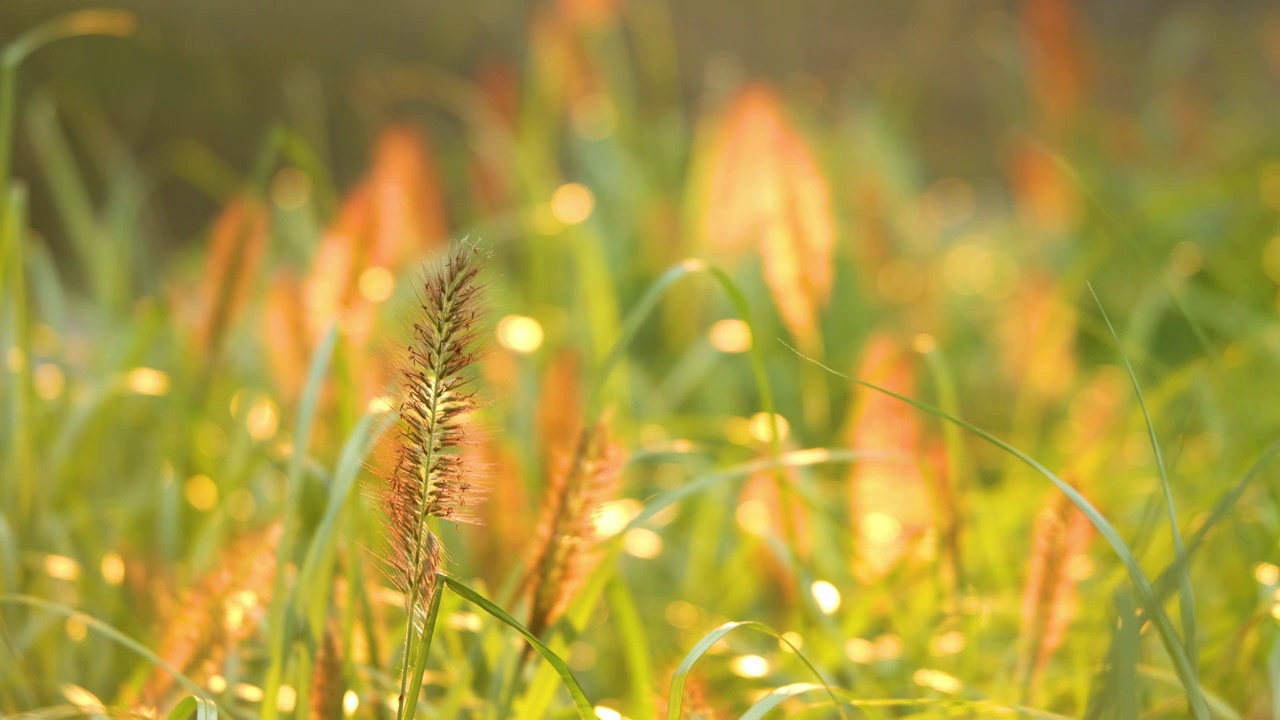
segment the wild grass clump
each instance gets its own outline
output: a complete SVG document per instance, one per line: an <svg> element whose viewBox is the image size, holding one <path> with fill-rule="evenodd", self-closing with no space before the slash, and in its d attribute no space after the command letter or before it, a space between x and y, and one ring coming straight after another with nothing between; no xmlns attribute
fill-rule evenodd
<svg viewBox="0 0 1280 720"><path fill-rule="evenodd" d="M204 137L153 147L148 102L117 113L63 86L48 42L85 33L128 35L130 13L76 12L9 40L0 51L0 714L292 719L774 717L1275 717L1280 688L1280 504L1275 312L1280 290L1280 173L1267 120L1280 34L1226 31L1252 10L1202 17L1181 8L1143 61L1087 36L1088 18L1064 0L1027 0L1016 15L997 2L978 15L980 57L954 71L982 82L948 94L965 111L930 117L927 91L958 15L889 12L906 32L886 64L879 44L848 44L858 83L798 74L770 84L718 57L696 102L684 102L704 75L675 54L664 2L540 2L518 54L478 69L372 65L338 94L321 92L329 73L291 73L251 163ZM138 41L82 42L87 58L116 45L150 53L157 35L142 16ZM1269 50L1240 59L1215 47L1206 25ZM490 18L479 12L434 54L451 58ZM1088 67L1118 68L1126 102L1090 83ZM486 250L448 237L482 236Z"/></svg>

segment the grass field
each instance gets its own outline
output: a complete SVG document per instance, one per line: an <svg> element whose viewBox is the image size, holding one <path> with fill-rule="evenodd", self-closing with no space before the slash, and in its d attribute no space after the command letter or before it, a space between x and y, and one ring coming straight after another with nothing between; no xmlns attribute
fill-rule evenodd
<svg viewBox="0 0 1280 720"><path fill-rule="evenodd" d="M1265 96L1280 70L1262 34L1239 41L1257 61L1222 82L1178 82L1176 69L1247 53L1167 32L1130 112L1090 95L1109 57L1063 25L1070 3L1035 0L992 40L991 97L974 101L1007 132L970 177L933 175L908 100L896 105L874 89L757 80L726 61L712 64L698 100L682 102L661 15L592 13L567 2L535 14L524 56L473 77L435 68L395 68L371 91L365 174L350 183L331 174L325 136L301 109L262 131L254 165L236 168L193 140L184 153L140 158L100 111L23 82L23 61L101 34L132 43L137 19L121 11L74 12L9 39L0 61L0 712L34 718L81 716L550 718L913 717L1280 718L1280 381L1280 150ZM197 238L176 237L152 190L173 177L205 193L218 208ZM34 160L35 173L10 172L16 146Z"/></svg>

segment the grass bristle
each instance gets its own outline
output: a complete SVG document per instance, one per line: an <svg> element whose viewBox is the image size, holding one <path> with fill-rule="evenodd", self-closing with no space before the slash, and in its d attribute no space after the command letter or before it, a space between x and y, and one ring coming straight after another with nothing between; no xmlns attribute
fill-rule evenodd
<svg viewBox="0 0 1280 720"><path fill-rule="evenodd" d="M309 703L309 720L337 720L343 717L343 699L346 690L342 671L343 653L341 635L341 628L337 621L331 618L319 643L312 673Z"/></svg>
<svg viewBox="0 0 1280 720"><path fill-rule="evenodd" d="M1057 494L1037 518L1034 531L1032 552L1022 606L1022 648L1020 664L1025 691L1029 692L1056 650L1065 638L1067 629L1075 614L1075 590L1079 577L1073 570L1074 561L1083 556L1092 535L1092 529L1086 517L1074 507L1065 494Z"/></svg>
<svg viewBox="0 0 1280 720"><path fill-rule="evenodd" d="M594 517L601 505L616 494L621 464L621 450L611 438L606 419L581 432L573 457L564 469L553 477L542 511L536 552L526 581L531 597L528 629L539 636L561 616L583 580L596 564Z"/></svg>
<svg viewBox="0 0 1280 720"><path fill-rule="evenodd" d="M162 630L156 646L158 655L172 666L187 671L202 665L207 668L221 665L229 649L250 636L257 627L261 610L270 599L272 582L276 572L275 550L281 536L281 525L275 524L263 530L244 536L227 545L213 566L197 579L172 607L160 624ZM143 686L142 699L153 707L162 704L174 686L173 676L161 668L155 668Z"/></svg>
<svg viewBox="0 0 1280 720"><path fill-rule="evenodd" d="M440 271L429 277L421 294L421 316L414 326L414 335L402 373L403 395L400 407L401 427L396 446L396 460L381 500L389 525L392 580L407 599L408 612L424 611L431 598L435 574L440 569L443 548L427 523L429 517L459 522L472 522L467 506L479 501L481 492L458 450L466 443L464 417L476 406L468 370L476 358L473 348L482 311L479 300L480 251L471 245L454 252Z"/></svg>

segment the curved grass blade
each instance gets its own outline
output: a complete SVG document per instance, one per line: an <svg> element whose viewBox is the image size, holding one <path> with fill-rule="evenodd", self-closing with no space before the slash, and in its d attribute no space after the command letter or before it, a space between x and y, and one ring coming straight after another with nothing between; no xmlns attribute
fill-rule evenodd
<svg viewBox="0 0 1280 720"><path fill-rule="evenodd" d="M737 621L726 623L708 633L688 652L683 660L673 673L672 677L666 716L667 720L680 720L681 715L684 687L687 676L695 663L718 641L739 628L753 629L774 637L788 646L819 681L839 710L841 717L847 717L834 691L816 668L795 645L772 628L765 624L753 621Z"/></svg>
<svg viewBox="0 0 1280 720"><path fill-rule="evenodd" d="M1244 720L1244 717L1223 698L1206 690L1205 695L1211 711L1220 720ZM1138 675L1175 687L1178 683L1178 679L1175 675L1162 668L1140 663L1135 668Z"/></svg>
<svg viewBox="0 0 1280 720"><path fill-rule="evenodd" d="M4 224L8 209L8 200L4 196L9 180L13 133L16 109L17 69L30 55L46 45L61 39L89 35L102 35L124 37L133 33L137 17L132 13L121 10L80 10L56 17L26 32L0 50L0 227Z"/></svg>
<svg viewBox="0 0 1280 720"><path fill-rule="evenodd" d="M1209 532L1230 512L1251 484L1280 452L1280 440L1276 440L1265 449L1259 458L1240 480L1220 498L1209 515L1191 536L1187 542L1185 555L1186 563L1196 553L1206 540ZM1162 571L1155 583L1156 598L1163 600L1175 587L1183 571L1182 567L1184 563L1176 560Z"/></svg>
<svg viewBox="0 0 1280 720"><path fill-rule="evenodd" d="M189 690L200 697L205 697L205 691L175 667L144 645L104 622L68 606L27 595L2 595L0 599L0 604L24 605L79 621L87 627L96 631L146 659L154 665L163 669Z"/></svg>
<svg viewBox="0 0 1280 720"><path fill-rule="evenodd" d="M1198 651L1194 596L1189 571L1189 564L1185 562L1186 553L1178 523L1171 486L1164 458L1149 410L1134 369L1122 346L1120 338L1091 283L1086 284L1111 334L1125 367L1139 404L1157 465L1159 479L1171 530L1176 560L1181 570L1179 574L1180 615L1183 627L1183 640L1191 667L1194 672L1198 664Z"/></svg>
<svg viewBox="0 0 1280 720"><path fill-rule="evenodd" d="M1084 514L1125 566L1143 607L1159 636L1176 669L1188 701L1192 716L1198 720L1209 720L1208 707L1185 649L1159 599L1151 582L1114 526L1078 491L1029 455L981 428L930 405L899 394L866 381L848 376L805 355L783 341L778 340L798 356L822 367L832 374L902 401L922 411L956 424L1010 454L1039 473L1058 487L1079 510Z"/></svg>
<svg viewBox="0 0 1280 720"><path fill-rule="evenodd" d="M177 704L167 716L167 720L217 720L218 713L216 704L211 700L194 696L189 696Z"/></svg>
<svg viewBox="0 0 1280 720"><path fill-rule="evenodd" d="M690 258L667 270L652 284L628 314L622 326L617 340L596 370L586 406L586 423L594 422L601 411L602 394L611 373L621 361L627 348L646 319L651 315L666 292L680 278L695 273L704 272L710 275L720 286L742 321L746 324L753 339L758 335L746 297L725 272L700 260ZM761 410L769 417L770 433L769 445L771 456L781 456L781 443L773 396L760 343L753 342L749 351L754 382L760 398ZM782 515L785 535L789 541L795 541L795 530L792 526L792 489L780 468L775 476L782 499Z"/></svg>
<svg viewBox="0 0 1280 720"><path fill-rule="evenodd" d="M574 675L565 662L545 645L518 621L493 602L451 576L444 573L438 573L437 578L451 590L515 630L531 644L534 648L555 670L573 699L575 707L583 720L592 720L596 717L591 704Z"/></svg>

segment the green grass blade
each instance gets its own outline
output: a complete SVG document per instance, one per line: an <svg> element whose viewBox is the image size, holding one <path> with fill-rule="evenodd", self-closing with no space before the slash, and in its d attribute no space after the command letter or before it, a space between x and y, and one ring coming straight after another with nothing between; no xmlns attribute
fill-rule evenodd
<svg viewBox="0 0 1280 720"><path fill-rule="evenodd" d="M81 10L56 17L26 32L0 50L0 227L5 221L7 200L4 196L10 177L13 137L16 109L17 70L27 57L46 45L60 39L88 35L129 36L133 31L137 20L132 13L120 10Z"/></svg>
<svg viewBox="0 0 1280 720"><path fill-rule="evenodd" d="M736 621L723 624L706 634L688 653L673 673L668 697L667 720L679 720L681 716L684 687L687 676L695 663L721 639L738 629L752 629L771 636L786 644L819 681L839 710L841 717L846 717L843 706L839 704L836 694L817 669L798 648L782 635L766 624L753 621Z"/></svg>
<svg viewBox="0 0 1280 720"><path fill-rule="evenodd" d="M1208 707L1185 649L1159 599L1150 580L1114 526L1078 491L1032 457L981 428L934 407L866 381L846 375L804 355L784 342L782 343L802 358L819 365L837 376L905 402L919 410L956 424L1013 456L1039 473L1059 488L1086 517L1125 566L1143 607L1159 636L1176 669L1189 703L1192 716L1198 720L1209 720Z"/></svg>
<svg viewBox="0 0 1280 720"><path fill-rule="evenodd" d="M416 654L411 658L405 655L403 672L408 674L409 680L407 691L401 698L401 704L398 709L398 717L404 720L411 720L416 717L416 711L433 637L443 593L443 586L440 581L444 576L438 572L420 637L416 646L406 641L406 654L411 652L411 648L416 647ZM415 609L410 607L410 616L406 626L406 633L415 633L413 616Z"/></svg>
<svg viewBox="0 0 1280 720"><path fill-rule="evenodd" d="M1187 563L1203 545L1212 529L1226 517L1254 481L1280 452L1280 440L1277 440L1265 449L1259 458L1234 486L1224 493L1206 518L1187 541L1185 557ZM1163 600L1176 587L1183 572L1181 562L1176 560L1161 572L1154 584L1157 599Z"/></svg>
<svg viewBox="0 0 1280 720"><path fill-rule="evenodd" d="M141 643L102 621L68 606L27 595L0 595L0 604L23 605L79 621L89 628L113 640L122 646L143 657L154 665L168 672L177 681L193 693L201 697L206 697L206 691L185 675L178 669Z"/></svg>
<svg viewBox="0 0 1280 720"><path fill-rule="evenodd" d="M774 689L755 703L741 716L741 720L759 720L785 701L803 694L823 690L830 691L830 689L818 684L808 683L794 683Z"/></svg>
<svg viewBox="0 0 1280 720"><path fill-rule="evenodd" d="M293 537L297 530L303 468L309 451L312 432L323 383L332 359L338 336L338 329L336 323L328 331L314 352L298 410L293 441L294 445L287 472L286 503L284 510L283 527L277 553L277 568L284 568L292 555ZM285 626L285 616L290 605L285 586L285 572L277 572L274 583L269 618L269 640L268 644L270 663L263 687L264 697L261 714L262 720L274 720L278 713L276 699L282 680L290 641Z"/></svg>
<svg viewBox="0 0 1280 720"><path fill-rule="evenodd" d="M309 620L311 632L318 634L323 632L330 592L321 575L322 564L331 558L335 544L334 529L362 467L362 462L374 444L395 418L394 413L383 413L380 421L375 424L378 415L371 413L362 417L344 446L330 484L328 502L322 519L309 545L298 576L295 612Z"/></svg>
<svg viewBox="0 0 1280 720"><path fill-rule="evenodd" d="M1196 637L1197 633L1194 597L1183 539L1180 531L1170 482L1163 454L1147 404L1135 371L1122 346L1120 338L1091 283L1086 284L1108 328L1128 374L1140 407L1157 466L1159 479L1171 531L1176 560L1181 569L1179 576L1180 612L1183 628L1183 639L1187 655L1193 671L1197 669L1199 652Z"/></svg>
<svg viewBox="0 0 1280 720"><path fill-rule="evenodd" d="M497 605L458 580L441 572L437 577L454 592L479 607L492 616L515 630L531 644L534 648L555 670L573 699L575 707L583 720L592 720L596 717L591 704L574 675L565 662L545 645L522 624Z"/></svg>
<svg viewBox="0 0 1280 720"><path fill-rule="evenodd" d="M620 575L616 573L605 590L612 619L619 635L631 679L632 713L635 717L648 718L656 716L652 693L653 681L652 665L649 655L649 643L643 622L631 592Z"/></svg>
<svg viewBox="0 0 1280 720"><path fill-rule="evenodd" d="M698 272L707 272L721 288L754 338L758 338L757 330L745 295L725 272L700 260L688 259L663 273L646 291L624 320L618 338L596 371L586 407L586 423L594 422L601 410L603 392L611 373L621 361L631 341L667 291L680 278ZM768 415L770 427L769 451L775 458L781 455L781 443L774 400L760 342L753 341L749 353L754 382L760 399L761 410ZM785 537L794 544L795 538L791 508L793 491L784 474L779 470L775 477L782 500L782 515Z"/></svg>
<svg viewBox="0 0 1280 720"><path fill-rule="evenodd" d="M177 704L167 716L167 720L217 720L218 713L216 704L211 700L201 697L189 696Z"/></svg>

